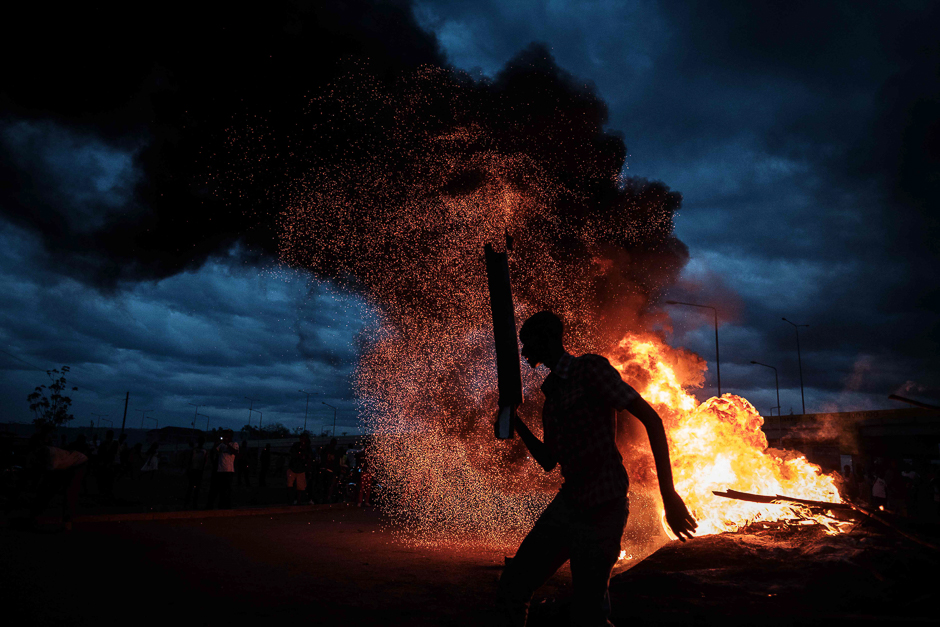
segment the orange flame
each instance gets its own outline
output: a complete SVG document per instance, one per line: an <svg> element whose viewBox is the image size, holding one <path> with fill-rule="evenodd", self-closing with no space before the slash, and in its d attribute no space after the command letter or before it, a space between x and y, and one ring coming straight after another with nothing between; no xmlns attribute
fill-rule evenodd
<svg viewBox="0 0 940 627"><path fill-rule="evenodd" d="M621 341L610 361L663 418L667 433L676 489L700 524L696 536L736 530L751 521L770 521L805 518L802 513L787 505L750 503L717 497L711 491L729 489L766 495L781 495L837 503L842 502L834 481L802 455L794 452L771 449L761 428L763 419L751 403L739 396L728 394L711 398L700 404L686 389L676 371L683 369L692 372L701 361L695 356L669 347L655 335L630 336Z"/></svg>

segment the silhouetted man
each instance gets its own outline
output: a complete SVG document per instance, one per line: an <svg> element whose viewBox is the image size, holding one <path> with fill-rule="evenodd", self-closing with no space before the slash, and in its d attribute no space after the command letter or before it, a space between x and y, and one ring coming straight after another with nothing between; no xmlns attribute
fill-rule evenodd
<svg viewBox="0 0 940 627"><path fill-rule="evenodd" d="M205 448L205 440L204 436L200 436L197 443L195 443L187 456L186 469L187 487L184 499L184 509L192 508L197 509L199 494L208 457L208 452Z"/></svg>
<svg viewBox="0 0 940 627"><path fill-rule="evenodd" d="M259 486L264 487L266 486L266 478L270 467L271 455L271 447L270 443L266 443L263 450L261 452L259 458Z"/></svg>
<svg viewBox="0 0 940 627"><path fill-rule="evenodd" d="M212 508L217 499L219 508L226 509L231 507L231 500L232 484L235 472L235 459L240 447L236 442L232 442L233 433L230 429L222 432L221 442L215 447L215 458L216 462L215 471L211 479L207 505L207 509Z"/></svg>
<svg viewBox="0 0 940 627"><path fill-rule="evenodd" d="M532 456L547 473L559 464L565 481L559 493L543 512L503 572L499 585L498 600L508 625L525 625L531 595L562 565L570 559L574 592L571 607L572 625L610 625L608 586L610 573L619 556L621 539L628 514L628 479L615 439L626 423L617 421L616 411L628 410L646 426L654 457L668 524L681 540L691 536L697 525L673 486L665 429L658 415L603 357L589 354L574 358L563 347L563 323L554 313L543 311L531 316L521 327L522 355L533 369L543 363L552 370L541 386L545 399L542 417L545 442L539 441L517 416L514 425Z"/></svg>

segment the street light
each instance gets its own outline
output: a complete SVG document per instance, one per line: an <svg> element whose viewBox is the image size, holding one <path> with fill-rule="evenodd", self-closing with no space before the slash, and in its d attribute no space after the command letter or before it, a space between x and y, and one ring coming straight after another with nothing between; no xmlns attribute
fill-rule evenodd
<svg viewBox="0 0 940 627"><path fill-rule="evenodd" d="M716 368L717 378L718 396L721 397L720 368L719 352L718 333L718 329L717 310L711 306L668 300L665 304L674 305L681 305L711 309L714 315L715 342L716 346Z"/></svg>
<svg viewBox="0 0 940 627"><path fill-rule="evenodd" d="M199 405L198 405L191 403L187 403L188 405L193 406L196 408L194 413L194 417L192 422L193 434L194 435L195 435L196 427L196 422L198 414Z"/></svg>
<svg viewBox="0 0 940 627"><path fill-rule="evenodd" d="M782 320L790 324L795 328L797 344L799 373L801 390L802 412L805 416L806 413L805 408L805 399L803 385L801 362L801 358L798 329L801 327L809 327L809 324L797 324L790 321L784 317Z"/></svg>
<svg viewBox="0 0 940 627"><path fill-rule="evenodd" d="M244 397L245 399L250 401L248 420L248 424L250 427L250 422L253 404L254 401L259 400L248 397Z"/></svg>
<svg viewBox="0 0 940 627"><path fill-rule="evenodd" d="M780 415L780 411L779 390L779 385L777 371L775 367L752 360L751 364L759 365L773 369L775 373L775 379L777 399L777 404L778 416Z"/></svg>
<svg viewBox="0 0 940 627"><path fill-rule="evenodd" d="M306 432L306 428L307 416L309 404L309 395L317 393L310 393L303 390L297 390L301 393L306 395L305 414L303 431Z"/></svg>
<svg viewBox="0 0 940 627"><path fill-rule="evenodd" d="M154 410L151 409L146 409L148 410L134 410L142 413L141 424L141 428L143 428L144 419L146 418L146 413L147 413Z"/></svg>
<svg viewBox="0 0 940 627"><path fill-rule="evenodd" d="M333 429L332 433L332 437L335 437L336 417L337 408L324 402L320 402L323 404L333 409L334 411Z"/></svg>
<svg viewBox="0 0 940 627"><path fill-rule="evenodd" d="M206 415L202 414L197 414L197 416L205 417L207 420L206 434L208 437L209 429L209 421L210 417Z"/></svg>
<svg viewBox="0 0 940 627"><path fill-rule="evenodd" d="M159 429L158 419L151 417L145 417L145 419L154 420L155 424L155 429Z"/></svg>

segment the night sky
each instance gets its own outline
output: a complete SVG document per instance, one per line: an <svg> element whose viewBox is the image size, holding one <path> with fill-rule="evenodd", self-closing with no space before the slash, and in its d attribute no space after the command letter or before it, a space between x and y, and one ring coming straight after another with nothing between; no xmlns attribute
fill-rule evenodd
<svg viewBox="0 0 940 627"><path fill-rule="evenodd" d="M672 315L671 343L694 350L710 362L701 399L715 393L713 324L708 313L662 304L668 299L714 305L719 311L722 391L744 395L764 414L775 404L773 372L750 364L753 359L779 368L782 413L801 412L795 333L781 317L810 326L800 331L807 411L846 411L904 406L886 399L891 392L933 403L940 394L938 240L940 168L940 6L932 2L448 2L381 3L360 1L331 5L286 2L244 13L220 13L165 3L111 9L18 9L3 25L4 79L0 86L0 351L2 421L29 421L27 394L45 380L44 369L70 365L76 424L87 425L96 412L119 424L125 392L130 390L129 426L140 426L141 409L164 425L189 426L196 403L213 426L241 427L248 416L249 396L268 422L298 427L304 419L305 390L312 392L308 428L330 424L338 407L338 432L357 430L357 404L351 380L364 331L376 323L374 306L325 277L278 265L274 219L283 201L274 191L293 166L285 143L267 145L263 173L234 155L230 129L269 129L274 139L297 127L303 99L355 64L366 63L379 77L395 77L427 65L460 69L482 84L495 80L514 59L551 57L561 74L607 103L605 130L626 144L626 175L660 182L682 196L674 233L689 250L681 276L653 299Z"/></svg>

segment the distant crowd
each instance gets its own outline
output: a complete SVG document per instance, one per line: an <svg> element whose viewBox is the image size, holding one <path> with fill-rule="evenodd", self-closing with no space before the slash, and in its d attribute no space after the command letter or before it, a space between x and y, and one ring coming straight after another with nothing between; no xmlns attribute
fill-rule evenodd
<svg viewBox="0 0 940 627"><path fill-rule="evenodd" d="M162 467L158 444L128 446L124 434L115 439L113 430L108 430L101 441L80 434L70 443L63 437L59 443L49 434L35 434L24 450L19 456L4 442L4 509L11 510L19 503L28 505L34 525L56 495L62 497L62 521L68 530L80 496L84 494L100 505L140 505L139 496L161 480L169 486L179 486L179 468L183 469L185 486L162 496L166 502L148 504L170 510L182 503L184 509L233 507L233 485L277 491L263 499L264 503L305 504L347 502L360 506L372 504L372 477L365 449L339 446L335 437L326 445L314 449L307 434L300 435L287 454L272 451L270 442L260 450L250 448L247 441L235 442L232 430L222 431L217 442L207 446L204 436L192 442L187 450L164 455ZM115 496L115 486L120 480L123 496ZM284 477L285 483L271 481L278 475ZM175 467L169 474L165 466Z"/></svg>
<svg viewBox="0 0 940 627"><path fill-rule="evenodd" d="M288 457L276 456L273 473L286 472L287 493L285 500L293 504L335 503L340 501L355 502L358 506L371 505L372 477L364 449L338 447L335 437L328 445L314 449L306 432L291 447ZM183 461L187 478L184 508L198 509L200 491L206 472L210 474L209 491L205 508L227 508L232 506L231 497L233 484L249 486L255 478L259 487L266 487L272 470L272 447L268 442L257 456L257 465L252 463L255 458L244 439L240 445L233 441L233 431L224 431L218 444L206 449L204 437L192 444Z"/></svg>
<svg viewBox="0 0 940 627"><path fill-rule="evenodd" d="M843 467L843 494L851 500L860 502L876 509L914 518L935 518L940 516L940 480L936 466L916 468L908 462L892 459L879 459L869 466L858 465L854 467L847 465Z"/></svg>

